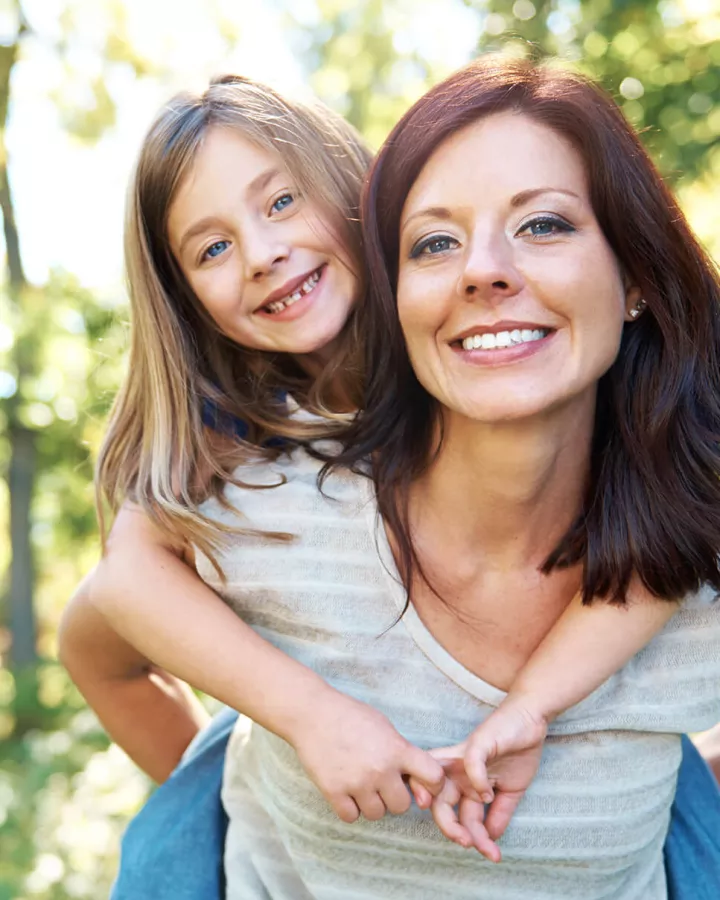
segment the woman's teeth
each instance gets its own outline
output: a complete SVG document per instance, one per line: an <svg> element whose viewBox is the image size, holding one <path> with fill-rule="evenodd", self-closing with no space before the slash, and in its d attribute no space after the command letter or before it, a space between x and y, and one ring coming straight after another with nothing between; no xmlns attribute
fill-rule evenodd
<svg viewBox="0 0 720 900"><path fill-rule="evenodd" d="M463 350L481 349L485 350L500 349L540 340L549 334L549 329L517 329L510 331L504 331L497 333L485 333L466 337L462 341Z"/></svg>
<svg viewBox="0 0 720 900"><path fill-rule="evenodd" d="M271 313L278 313L292 305L304 296L312 291L320 279L320 272L318 269L304 281L299 288L281 300L273 301L266 305L265 309Z"/></svg>

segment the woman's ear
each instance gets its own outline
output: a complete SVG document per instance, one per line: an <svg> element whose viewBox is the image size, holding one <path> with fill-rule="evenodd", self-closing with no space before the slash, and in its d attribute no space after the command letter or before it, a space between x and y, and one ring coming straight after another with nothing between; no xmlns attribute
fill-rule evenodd
<svg viewBox="0 0 720 900"><path fill-rule="evenodd" d="M642 313L646 309L647 304L641 293L641 289L637 286L633 285L626 287L625 302L625 321L630 322L635 321Z"/></svg>

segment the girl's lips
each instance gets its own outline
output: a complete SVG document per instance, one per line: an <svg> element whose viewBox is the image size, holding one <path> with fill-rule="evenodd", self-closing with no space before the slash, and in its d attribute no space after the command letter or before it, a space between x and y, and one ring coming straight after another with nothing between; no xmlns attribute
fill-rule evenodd
<svg viewBox="0 0 720 900"><path fill-rule="evenodd" d="M488 349L479 348L470 350L464 350L461 345L453 344L451 348L452 352L464 362L471 365L483 367L495 367L514 363L528 358L548 347L557 333L554 329L544 337L537 340L504 348Z"/></svg>
<svg viewBox="0 0 720 900"><path fill-rule="evenodd" d="M288 322L296 319L303 315L314 302L319 292L324 288L328 264L326 263L318 268L319 278L312 290L305 294L298 300L279 312L273 313L263 308L257 310L256 314L276 322Z"/></svg>

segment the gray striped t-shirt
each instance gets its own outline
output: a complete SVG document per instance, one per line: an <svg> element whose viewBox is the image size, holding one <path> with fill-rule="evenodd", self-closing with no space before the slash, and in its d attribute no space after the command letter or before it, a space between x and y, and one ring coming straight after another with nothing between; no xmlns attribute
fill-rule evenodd
<svg viewBox="0 0 720 900"><path fill-rule="evenodd" d="M551 729L539 773L501 841L503 863L496 865L445 840L427 813L413 806L406 815L346 824L339 820L304 772L292 747L259 726L233 734L226 761L223 798L231 821L225 850L229 900L554 900L663 900L667 897L662 854L681 755L679 734L706 729L720 721L720 608L710 590L688 598L683 608L659 636L595 693L559 718ZM315 482L320 465L300 450L271 464L247 465L236 473L246 484L281 484L263 491L227 486L224 496L244 514L239 518L212 499L203 506L207 514L227 522L298 535L290 545L259 537L238 538L220 557L228 582L223 586L206 558L198 558L199 573L249 625L284 652L307 665L336 688L381 710L406 738L424 749L458 743L502 700L504 694L463 667L438 644L412 609L398 622L405 599L377 513L370 480L348 473L333 474L322 496Z"/></svg>

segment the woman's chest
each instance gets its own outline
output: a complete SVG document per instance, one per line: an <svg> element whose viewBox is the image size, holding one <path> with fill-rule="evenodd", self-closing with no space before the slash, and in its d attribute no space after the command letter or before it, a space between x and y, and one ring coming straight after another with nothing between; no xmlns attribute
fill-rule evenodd
<svg viewBox="0 0 720 900"><path fill-rule="evenodd" d="M506 691L570 603L576 587L577 577L576 573L561 573L548 577L535 569L524 572L504 573L484 573L479 577L449 584L438 596L425 584L417 584L413 589L413 604L426 628L447 652L475 675Z"/></svg>

